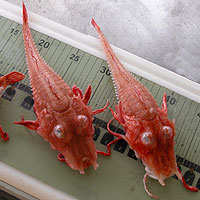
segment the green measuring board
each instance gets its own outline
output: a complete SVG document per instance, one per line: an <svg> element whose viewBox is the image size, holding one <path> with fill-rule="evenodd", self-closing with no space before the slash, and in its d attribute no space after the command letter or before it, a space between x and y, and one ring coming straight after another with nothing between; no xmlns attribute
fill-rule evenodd
<svg viewBox="0 0 200 200"><path fill-rule="evenodd" d="M21 126L14 125L13 121L20 121L20 113L23 113L25 119L35 119L33 108L33 103L25 58L21 24L20 24L1 16L0 19L0 74L3 75L15 70L26 74L26 78L21 82L9 87L4 91L0 100L0 123L5 131L9 132L10 138L10 142L0 142L0 161L53 187L75 198L87 200L98 199L124 199L128 200L137 199L150 199L144 190L142 180L145 172L143 164L135 157L134 153L128 146L126 142L122 140L112 146L112 155L109 157L98 156L98 164L101 166L95 171L92 167L85 170L85 175L80 175L79 172L73 170L64 163L58 162L56 156L58 152L51 149L49 144L42 139L35 131L31 131ZM85 92L88 85L92 84L92 97L89 104L93 109L104 107L108 98L111 108L116 100L109 70L106 61L102 59L32 29L32 34L36 45L40 53L46 61L71 87L75 84ZM144 78L135 75L146 86L156 99L159 105L161 105L163 93L167 92L168 114L170 119L176 118L176 130L177 134L175 138L176 143L175 150L177 157L177 161L188 183L200 189L200 103L194 101ZM162 199L200 199L200 193L196 193L190 192L185 189L180 181L173 177L166 180L166 186L162 187L156 180L149 179L148 187L152 193L157 195ZM97 149L105 151L105 147L108 142L114 139L106 129L107 122L112 118L111 113L108 108L105 112L95 116L94 123L95 130L94 139ZM123 132L122 128L117 123L113 123L112 130L121 133Z"/></svg>

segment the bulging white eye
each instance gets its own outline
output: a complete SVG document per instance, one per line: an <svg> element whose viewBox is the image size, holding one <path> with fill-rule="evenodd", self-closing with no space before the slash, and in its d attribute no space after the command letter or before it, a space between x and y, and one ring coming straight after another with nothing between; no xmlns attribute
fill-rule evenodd
<svg viewBox="0 0 200 200"><path fill-rule="evenodd" d="M79 127L81 127L83 129L87 128L89 124L89 120L87 116L85 115L78 115L77 118L79 125L78 123Z"/></svg>
<svg viewBox="0 0 200 200"><path fill-rule="evenodd" d="M172 131L171 127L167 126L163 126L162 130L163 130L164 135L168 138L169 138L173 135L173 131Z"/></svg>
<svg viewBox="0 0 200 200"><path fill-rule="evenodd" d="M62 139L60 138L64 138L65 134L64 128L60 125L56 125L58 126L55 126L54 131L54 133L56 137Z"/></svg>
<svg viewBox="0 0 200 200"><path fill-rule="evenodd" d="M152 144L152 133L150 132L144 132L141 137L141 140L144 145L147 145Z"/></svg>

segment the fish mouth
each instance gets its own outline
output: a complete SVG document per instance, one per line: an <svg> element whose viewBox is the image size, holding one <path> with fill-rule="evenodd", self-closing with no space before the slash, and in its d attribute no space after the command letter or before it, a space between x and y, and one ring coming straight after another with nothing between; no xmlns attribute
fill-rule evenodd
<svg viewBox="0 0 200 200"><path fill-rule="evenodd" d="M159 181L159 183L163 186L165 186L164 179L163 177L159 177L155 175L153 171L147 166L145 166L145 171L146 171L148 176Z"/></svg>
<svg viewBox="0 0 200 200"><path fill-rule="evenodd" d="M158 199L158 197L150 192L147 186L147 178L148 176L154 179L158 180L159 183L163 186L165 186L164 179L165 179L174 175L175 174L178 178L178 179L182 181L185 187L187 188L187 186L185 186L183 178L181 173L179 169L178 168L178 167L175 169L174 170L172 169L170 174L166 176L167 175L162 175L162 174L158 176L156 175L155 174L147 165L145 165L146 175L145 173L143 181L145 190L149 196L153 198ZM194 191L199 191L195 189Z"/></svg>
<svg viewBox="0 0 200 200"><path fill-rule="evenodd" d="M99 166L96 160L97 160L97 154L95 151L94 155L90 154L85 155L85 154L81 156L78 158L72 154L70 154L71 156L70 158L69 155L65 155L64 153L63 157L64 155L64 160L68 165L68 166L74 170L80 171L78 172L81 174L85 174L85 169L90 167L91 165L96 170Z"/></svg>
<svg viewBox="0 0 200 200"><path fill-rule="evenodd" d="M148 176L154 179L158 180L159 183L163 186L165 186L165 182L164 181L165 179L174 175L175 175L179 178L178 179L182 180L182 176L181 175L177 169L173 170L172 171L170 175L166 177L167 176L161 175L159 175L159 176L154 173L148 166L145 166L145 170Z"/></svg>

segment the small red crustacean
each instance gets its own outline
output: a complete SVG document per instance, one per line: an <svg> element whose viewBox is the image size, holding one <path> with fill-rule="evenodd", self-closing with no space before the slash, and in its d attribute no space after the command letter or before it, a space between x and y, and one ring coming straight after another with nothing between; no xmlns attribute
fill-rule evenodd
<svg viewBox="0 0 200 200"><path fill-rule="evenodd" d="M48 141L53 149L59 151L58 158L61 161L65 161L72 169L77 170L82 174L84 174L84 169L92 165L95 169L99 166L96 161L98 152L93 141L94 128L92 124L93 116L103 111L107 108L108 104L103 108L98 110L92 111L91 107L87 105L91 95L91 86L89 85L84 95L83 95L81 90L76 86L71 89L64 80L53 71L46 63L40 55L36 48L35 44L34 44L28 24L28 18L26 9L23 2L23 32L25 49L30 81L34 100L34 108L37 118L35 121L27 120L25 121L22 116L22 121L14 123L17 124L23 125L32 130L36 130L46 141Z"/></svg>
<svg viewBox="0 0 200 200"><path fill-rule="evenodd" d="M22 74L18 72L12 72L8 74L1 77L0 78L0 95L4 89L9 85L13 84L24 79L25 76ZM3 131L2 127L1 126L0 124L0 130L1 138L5 141L9 140L9 137L7 133Z"/></svg>
<svg viewBox="0 0 200 200"><path fill-rule="evenodd" d="M110 130L109 125L113 119L110 120L107 127L110 133L119 139L123 139L127 141L130 147L134 150L137 157L140 158L145 166L146 173L143 180L145 189L149 196L156 198L158 197L152 194L151 194L146 185L147 177L150 177L158 180L161 185L165 186L164 180L169 177L175 174L183 183L186 188L192 191L198 191L198 189L186 184L180 171L177 167L174 149L175 123L167 118L167 111L166 94L164 94L162 105L162 108L160 109L154 98L146 88L129 73L121 63L114 53L104 35L94 20L93 18L91 22L99 35L101 43L105 52L111 72L119 101L118 105L115 105L116 113L110 107L110 109L115 119L124 127L125 135L121 135Z"/></svg>

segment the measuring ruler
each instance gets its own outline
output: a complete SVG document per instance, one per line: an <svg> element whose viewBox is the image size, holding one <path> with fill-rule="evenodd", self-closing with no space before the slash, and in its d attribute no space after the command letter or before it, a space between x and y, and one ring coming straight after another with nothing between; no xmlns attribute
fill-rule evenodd
<svg viewBox="0 0 200 200"><path fill-rule="evenodd" d="M56 153L38 134L23 127L14 125L12 121L19 121L21 112L28 119L34 119L33 103L25 58L21 23L21 9L0 0L1 7L0 28L0 74L3 75L15 70L26 74L26 78L21 82L7 88L2 95L0 102L0 123L10 135L10 142L0 144L0 170L0 178L5 182L37 198L44 199L108 199L148 199L143 187L144 166L137 159L125 141L121 140L112 146L112 156L108 158L98 157L99 168L96 172L91 168L87 169L84 176L69 168L66 164L58 162L56 158ZM84 91L90 83L92 87L92 96L89 103L93 110L103 107L108 99L112 108L116 100L108 66L103 56L103 51L100 46L99 41L89 36L81 34L36 15L30 14L30 26L37 30L31 30L36 45L40 53L45 60L71 87L75 84ZM159 105L161 105L163 94L167 92L168 114L170 119L176 118L176 126L175 149L178 164L188 183L200 189L200 102L200 89L199 84L193 82L119 49L114 48L115 51L130 70L137 73L136 77L145 85L156 99ZM167 186L163 188L155 181L151 179L150 190L162 199L176 198L178 196L182 199L194 198L199 200L200 194L194 194L185 190L181 183L174 178L170 178L165 181ZM106 131L107 122L113 117L108 109L103 113L96 115L94 121L95 133L93 137L98 150L104 150L107 143L115 138ZM123 133L122 127L115 122L111 127L114 132ZM12 173L11 179L6 174L5 169L8 174ZM133 67L129 67L132 62ZM21 184L19 180L23 180Z"/></svg>

